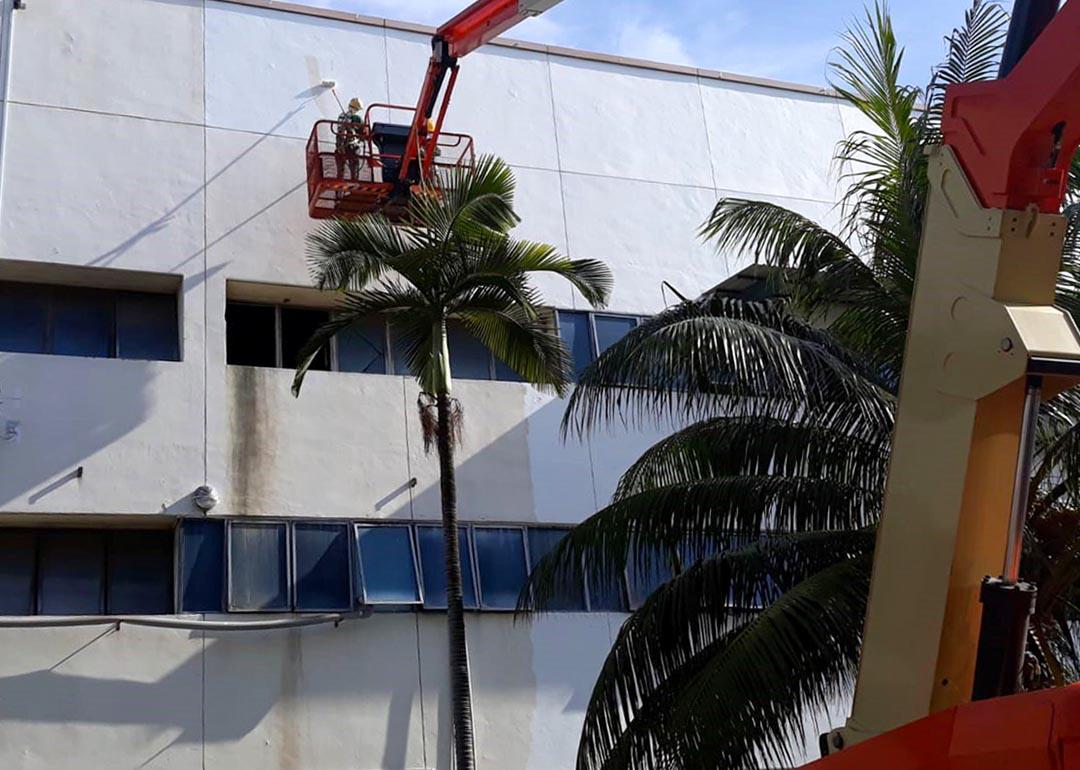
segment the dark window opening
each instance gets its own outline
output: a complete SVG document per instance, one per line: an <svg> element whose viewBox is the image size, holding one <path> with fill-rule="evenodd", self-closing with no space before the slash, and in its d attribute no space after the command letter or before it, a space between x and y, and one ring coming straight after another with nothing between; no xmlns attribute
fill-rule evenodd
<svg viewBox="0 0 1080 770"><path fill-rule="evenodd" d="M258 305L230 302L226 305L226 332L227 364L234 365L260 367L277 367L276 310L274 306Z"/></svg>
<svg viewBox="0 0 1080 770"><path fill-rule="evenodd" d="M107 610L109 614L133 614L140 615L163 614L171 612L173 604L173 532L165 530L155 531L112 532L108 545Z"/></svg>
<svg viewBox="0 0 1080 770"><path fill-rule="evenodd" d="M144 294L120 294L117 301L116 316L118 357L126 359L151 360L179 360L179 334L176 298L170 295Z"/></svg>
<svg viewBox="0 0 1080 770"><path fill-rule="evenodd" d="M288 307L282 307L281 312L281 325L282 367L293 369L299 364L300 353L317 330L328 322L330 314L326 311ZM328 371L330 367L329 345L325 345L316 355L310 365L311 370Z"/></svg>
<svg viewBox="0 0 1080 770"><path fill-rule="evenodd" d="M173 612L173 534L171 530L18 529L0 528L0 615L86 615L167 614Z"/></svg>

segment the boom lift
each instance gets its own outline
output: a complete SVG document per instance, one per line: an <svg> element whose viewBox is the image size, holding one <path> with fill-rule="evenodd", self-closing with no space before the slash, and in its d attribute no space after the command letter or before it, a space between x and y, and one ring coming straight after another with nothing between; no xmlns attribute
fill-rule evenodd
<svg viewBox="0 0 1080 770"><path fill-rule="evenodd" d="M844 727L823 737L823 753L834 753L812 766L821 770L938 770L1010 770L1080 768L1080 686L1016 695L1035 589L1018 578L1037 417L1040 401L1080 382L1080 331L1053 303L1066 223L1061 211L1069 166L1080 139L1080 0L1066 3L1059 12L1057 0L1016 0L1000 80L950 87L942 122L943 144L930 152L930 185L883 514L879 529L859 674L851 716Z"/></svg>
<svg viewBox="0 0 1080 770"><path fill-rule="evenodd" d="M381 211L394 220L402 217L408 197L421 185L438 187L438 170L473 165L475 152L471 136L443 131L443 124L458 74L460 59L527 18L539 15L562 0L478 0L438 28L432 39L432 54L415 108L381 103L370 105L364 117L360 151L346 158L336 141L343 127L338 121L317 121L307 143L307 180L310 217L329 218ZM375 121L374 115L402 116L401 122Z"/></svg>

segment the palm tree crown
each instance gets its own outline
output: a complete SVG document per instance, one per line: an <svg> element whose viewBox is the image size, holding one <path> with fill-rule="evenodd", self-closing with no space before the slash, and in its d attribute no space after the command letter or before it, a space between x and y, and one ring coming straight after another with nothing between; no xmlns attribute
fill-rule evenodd
<svg viewBox="0 0 1080 770"><path fill-rule="evenodd" d="M569 356L543 311L537 291L528 283L531 273L552 273L567 279L591 305L603 306L613 283L608 268L600 261L567 259L547 244L514 239L508 233L520 221L513 208L514 180L508 165L495 157L483 157L473 169L456 168L440 180L439 190L421 191L410 199L406 224L398 227L379 214L329 221L309 237L309 262L315 287L343 293L333 320L318 330L301 353L292 391L298 394L310 363L332 337L376 313L387 316L407 367L426 394L450 393L452 389L446 323L456 321L526 381L562 394L568 385Z"/></svg>
<svg viewBox="0 0 1080 770"><path fill-rule="evenodd" d="M484 157L472 168L456 168L439 180L438 188L423 188L410 195L405 226L395 226L381 214L368 214L355 219L330 221L309 237L309 258L317 288L342 292L336 315L315 333L301 352L292 391L298 396L306 373L319 351L336 335L378 313L387 317L408 369L421 386L419 405L426 449L438 448L446 581L450 685L455 768L473 770L475 763L470 680L466 645L454 458L455 443L460 439L461 409L453 395L448 325L457 322L524 380L562 395L568 386L570 356L542 310L539 294L528 282L533 273L552 273L566 278L591 305L602 306L610 293L612 275L604 264L590 259L572 260L558 254L552 246L512 238L508 231L519 222L513 208L514 182L510 169L499 159Z"/></svg>

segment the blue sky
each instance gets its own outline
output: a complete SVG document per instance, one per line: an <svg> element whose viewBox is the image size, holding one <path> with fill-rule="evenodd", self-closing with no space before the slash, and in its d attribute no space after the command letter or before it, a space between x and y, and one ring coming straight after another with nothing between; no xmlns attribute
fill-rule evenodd
<svg viewBox="0 0 1080 770"><path fill-rule="evenodd" d="M552 44L819 85L827 83L826 60L846 25L864 12L865 0L565 0L542 17L524 23L512 30L512 37ZM899 38L906 49L905 79L914 85L925 85L931 68L943 57L943 37L960 22L972 0L893 0L890 7ZM306 3L371 15L437 25L468 4L469 0L299 0Z"/></svg>

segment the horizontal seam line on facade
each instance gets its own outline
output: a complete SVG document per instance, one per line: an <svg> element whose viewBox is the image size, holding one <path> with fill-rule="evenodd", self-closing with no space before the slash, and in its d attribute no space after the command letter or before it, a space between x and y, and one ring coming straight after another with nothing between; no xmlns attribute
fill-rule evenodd
<svg viewBox="0 0 1080 770"><path fill-rule="evenodd" d="M770 192L717 187L710 184L692 184L592 172L551 168L518 163L508 162L509 166L517 169L543 171L553 173L640 183L646 184L708 191L717 193L724 192L739 195L756 195L789 200L835 205L836 201L826 199L789 195ZM215 125L198 123L126 113L15 100L8 100L10 104L38 108L137 120L184 126L215 131L229 132L265 138L286 139L299 142L307 141L306 137ZM236 0L217 0L221 2L233 2Z"/></svg>
<svg viewBox="0 0 1080 770"><path fill-rule="evenodd" d="M704 78L710 80L735 83L835 99L839 99L839 95L829 88L690 66L665 63L631 57L627 57L553 45L499 37L488 44L494 46L620 66L627 68ZM373 17L291 3L276 2L272 0L215 0L223 3L358 24L366 26L425 35L432 35L436 30L431 26L377 17Z"/></svg>

